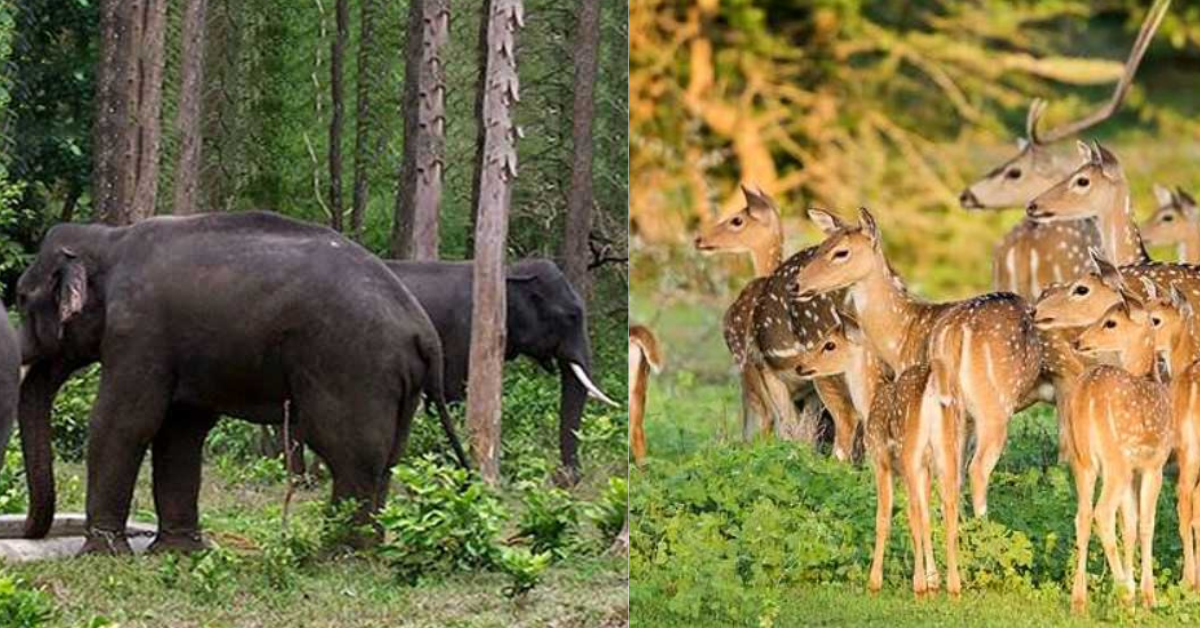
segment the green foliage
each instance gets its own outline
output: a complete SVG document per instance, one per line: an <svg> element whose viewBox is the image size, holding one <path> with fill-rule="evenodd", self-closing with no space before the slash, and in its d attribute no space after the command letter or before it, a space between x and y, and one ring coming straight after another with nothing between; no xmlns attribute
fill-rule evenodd
<svg viewBox="0 0 1200 628"><path fill-rule="evenodd" d="M549 552L534 553L525 548L514 548L502 547L499 551L498 565L501 571L510 578L510 582L503 590L504 595L510 598L516 598L522 596L537 586L541 581L542 576L549 565L553 555Z"/></svg>
<svg viewBox="0 0 1200 628"><path fill-rule="evenodd" d="M539 554L545 553L554 558L561 559L567 555L567 545L570 537L578 531L580 507L570 493L564 490L531 483L521 485L523 510L517 524L517 536L530 542L532 551Z"/></svg>
<svg viewBox="0 0 1200 628"><path fill-rule="evenodd" d="M22 579L6 574L0 574L0 626L15 628L35 628L49 624L57 615L51 596L41 590L32 588Z"/></svg>
<svg viewBox="0 0 1200 628"><path fill-rule="evenodd" d="M617 476L608 477L607 485L599 500L590 506L586 513L600 531L603 539L610 540L616 537L624 526L628 510L628 483L625 478Z"/></svg>
<svg viewBox="0 0 1200 628"><path fill-rule="evenodd" d="M444 466L434 456L424 456L400 465L394 472L398 494L376 516L386 536L378 554L389 563L402 581L415 584L425 577L455 571L488 567L494 564L497 549L496 538L505 514L497 497L482 482L472 482L468 472L459 468Z"/></svg>
<svg viewBox="0 0 1200 628"><path fill-rule="evenodd" d="M51 419L52 441L55 454L65 460L78 461L83 459L86 452L87 434L91 409L99 386L100 368L97 363L73 375L63 386L55 399Z"/></svg>

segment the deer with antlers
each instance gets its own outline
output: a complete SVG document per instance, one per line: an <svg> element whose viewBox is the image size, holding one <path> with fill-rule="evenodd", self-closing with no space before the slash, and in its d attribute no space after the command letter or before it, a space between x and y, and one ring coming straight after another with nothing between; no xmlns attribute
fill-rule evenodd
<svg viewBox="0 0 1200 628"><path fill-rule="evenodd" d="M961 412L951 391L941 391L931 375L934 369L926 363L909 367L892 382L889 366L872 350L853 319L847 319L802 353L798 358L797 372L803 377L845 375L856 411L866 419L864 441L874 471L877 490L875 542L868 587L874 593L882 587L883 563L892 519L894 476L899 471L908 497L908 517L914 552L913 590L919 596L938 587L938 574L932 546L932 530L929 511L931 499L931 471L939 476L946 536L947 591L955 596L961 591L957 552L959 471L961 440ZM950 398L952 403L944 404L942 398Z"/></svg>
<svg viewBox="0 0 1200 628"><path fill-rule="evenodd" d="M848 288L865 335L880 356L894 371L901 372L914 365L930 363L940 391L956 391L956 398L943 397L943 404L958 403L973 417L977 447L969 469L974 514L981 517L987 513L987 481L1006 442L1009 418L1038 378L1041 368L1042 350L1029 307L1017 294L993 293L961 301L935 304L921 301L909 293L884 256L880 234L871 212L861 209L859 225L849 225L830 213L811 209L810 216L827 235L808 264L799 271L791 286L793 296L804 298Z"/></svg>
<svg viewBox="0 0 1200 628"><path fill-rule="evenodd" d="M1141 590L1143 605L1152 606L1155 598L1152 568L1152 546L1157 498L1162 482L1163 467L1173 447L1175 432L1167 389L1158 381L1155 367L1156 333L1145 304L1129 292L1118 292L1119 300L1080 334L1075 344L1081 353L1115 352L1119 357L1120 367L1104 364L1090 367L1069 390L1069 427L1073 444L1070 463L1076 483L1078 506L1076 521L1076 566L1072 592L1072 606L1077 612L1086 609L1087 589L1086 565L1091 524L1094 516L1108 563L1116 582L1130 594L1134 592L1132 530L1136 528L1141 548ZM1045 300L1038 305L1038 317L1065 321L1076 315L1069 300ZM1119 556L1116 538L1116 516L1119 508L1126 513L1125 561ZM1093 507L1093 496L1097 475L1103 475L1102 493ZM1145 290L1155 291L1149 281Z"/></svg>
<svg viewBox="0 0 1200 628"><path fill-rule="evenodd" d="M723 328L725 341L740 369L743 395L743 437L748 440L762 432L770 432L772 424L780 427L783 436L807 438L809 434L794 434L815 423L815 417L798 418L792 399L807 383L794 376L794 357L837 322L833 299L824 297L798 302L787 299L787 285L795 271L814 251L807 248L781 263L783 234L779 213L773 201L761 191L743 187L747 207L716 223L695 239L695 247L702 251L750 252L753 258L756 278L744 288L725 314ZM840 459L848 459L852 452L858 421L841 377L817 378L812 384L835 421L834 455Z"/></svg>
<svg viewBox="0 0 1200 628"><path fill-rule="evenodd" d="M1155 212L1141 227L1141 233L1144 241L1151 246L1161 246L1176 245L1178 253L1178 262L1192 264L1200 263L1200 211L1194 198L1181 188L1173 190L1159 185L1154 185L1154 192L1158 206Z"/></svg>
<svg viewBox="0 0 1200 628"><path fill-rule="evenodd" d="M1026 118L1026 137L1018 140L1018 153L966 189L960 196L960 204L967 209L1004 209L1022 206L1070 173L1073 164L1050 151L1050 146L1093 127L1111 117L1124 102L1141 61L1170 4L1170 0L1158 0L1147 14L1110 100L1098 110L1079 120L1039 133L1038 125L1047 104L1041 99L1034 99ZM1086 221L1077 221L1046 224L1026 219L1008 233L995 250L993 264L996 289L1012 291L1033 302L1049 284L1068 281L1087 271L1088 249L1098 245L1099 237L1094 227Z"/></svg>
<svg viewBox="0 0 1200 628"><path fill-rule="evenodd" d="M657 339L649 329L640 325L630 325L628 331L629 394L630 442L635 464L641 465L646 453L644 429L644 415L648 383L650 372L660 373L663 363L663 355Z"/></svg>

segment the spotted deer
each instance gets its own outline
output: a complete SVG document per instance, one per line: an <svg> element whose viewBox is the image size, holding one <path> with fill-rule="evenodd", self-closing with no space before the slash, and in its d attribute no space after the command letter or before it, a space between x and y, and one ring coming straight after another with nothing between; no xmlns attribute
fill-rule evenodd
<svg viewBox="0 0 1200 628"><path fill-rule="evenodd" d="M1119 109L1128 92L1141 61L1170 4L1169 0L1158 0L1147 14L1111 98L1102 108L1077 121L1040 133L1037 128L1047 103L1035 98L1026 117L1025 138L1018 139L1018 153L968 187L960 196L960 204L966 209L1005 209L1024 206L1027 202L1059 181L1072 170L1073 164L1053 152L1051 145L1082 132L1106 120ZM1098 245L1098 233L1086 220L1046 224L1026 219L1012 229L996 248L993 258L995 289L1015 292L1032 302L1050 284L1068 281L1086 271L1087 249Z"/></svg>
<svg viewBox="0 0 1200 628"><path fill-rule="evenodd" d="M1176 245L1178 253L1178 262L1192 264L1200 263L1200 211L1194 198L1181 188L1173 190L1159 185L1154 185L1154 192L1158 206L1155 212L1140 228L1145 243L1154 246Z"/></svg>
<svg viewBox="0 0 1200 628"><path fill-rule="evenodd" d="M644 417L647 389L650 372L660 373L663 363L663 355L657 339L649 329L640 325L631 325L628 330L629 396L630 440L632 453L635 464L641 465L646 453L644 429Z"/></svg>
<svg viewBox="0 0 1200 628"><path fill-rule="evenodd" d="M800 349L828 330L836 322L833 299L822 297L801 303L788 300L786 286L795 269L812 253L807 248L782 263L783 226L774 203L764 192L743 187L747 207L718 222L696 238L695 245L698 250L709 252L750 252L753 258L756 278L746 286L726 312L723 323L725 341L740 370L743 395L743 436L747 441L760 433L771 433L774 426L785 437L797 437L795 426L815 424L815 418L798 418L792 398L813 386L835 421L834 456L846 460L851 454L858 422L841 378L819 378L810 385L796 378L791 362Z"/></svg>
<svg viewBox="0 0 1200 628"><path fill-rule="evenodd" d="M1132 534L1125 533L1125 561L1118 553L1115 528L1117 511L1125 505L1126 530L1138 530L1141 558L1141 598L1144 606L1153 606L1155 599L1152 565L1152 547L1157 499L1162 483L1163 467L1174 445L1174 428L1167 388L1157 380L1155 365L1155 335L1146 306L1131 294L1123 293L1120 300L1082 332L1076 343L1080 353L1116 352L1121 366L1102 364L1088 368L1069 393L1069 421L1074 445L1070 465L1075 479L1078 501L1076 521L1076 565L1071 597L1074 610L1085 611L1087 598L1087 556L1091 524L1094 517L1113 578L1130 597L1134 593ZM1099 501L1092 505L1097 474L1104 477Z"/></svg>
<svg viewBox="0 0 1200 628"><path fill-rule="evenodd" d="M891 526L894 477L898 471L908 496L908 517L914 552L913 590L918 596L938 587L938 575L932 544L930 472L938 474L943 507L946 549L947 590L954 596L961 591L957 552L959 472L961 437L961 412L956 404L943 405L941 399L946 396L931 376L932 370L928 363L911 366L892 381L889 368L870 346L853 320L847 320L799 355L797 370L802 377L842 375L846 377L855 408L865 419L864 438L868 457L874 470L877 492L875 544L867 588L874 593L881 588L885 553Z"/></svg>
<svg viewBox="0 0 1200 628"><path fill-rule="evenodd" d="M884 257L880 235L871 212L861 209L859 225L849 225L827 212L812 209L810 216L827 235L808 264L799 271L791 288L799 299L847 288L866 337L880 356L894 371L903 372L913 365L931 364L940 391L956 391L963 408L973 417L977 447L969 469L974 514L984 517L987 509L987 481L1005 444L1010 416L1040 375L1042 357L1041 346L1028 305L1016 294L994 293L956 302L929 303L912 296ZM942 403L958 402L946 396Z"/></svg>

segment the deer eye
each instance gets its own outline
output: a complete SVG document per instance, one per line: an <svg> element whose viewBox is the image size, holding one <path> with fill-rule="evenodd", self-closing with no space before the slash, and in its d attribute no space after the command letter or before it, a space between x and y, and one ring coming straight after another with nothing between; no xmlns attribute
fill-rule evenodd
<svg viewBox="0 0 1200 628"><path fill-rule="evenodd" d="M1110 319L1105 322L1104 327L1107 329L1113 329L1117 327L1117 324L1115 320Z"/></svg>
<svg viewBox="0 0 1200 628"><path fill-rule="evenodd" d="M847 249L841 249L833 253L833 259L845 259L850 255L850 251Z"/></svg>
<svg viewBox="0 0 1200 628"><path fill-rule="evenodd" d="M738 216L731 219L730 224L735 227L740 227L744 225L744 220L739 216Z"/></svg>
<svg viewBox="0 0 1200 628"><path fill-rule="evenodd" d="M837 347L836 343L832 341L828 341L824 346L824 351L829 352L834 351Z"/></svg>
<svg viewBox="0 0 1200 628"><path fill-rule="evenodd" d="M1084 285L1077 285L1073 291L1073 294L1079 296L1086 296L1089 292L1089 288Z"/></svg>
<svg viewBox="0 0 1200 628"><path fill-rule="evenodd" d="M1084 188L1088 187L1090 185L1090 181L1086 176L1082 176L1075 179L1075 184L1077 187Z"/></svg>
<svg viewBox="0 0 1200 628"><path fill-rule="evenodd" d="M1022 173L1021 169L1013 167L1006 171L1005 176L1007 179L1011 179L1013 180L1021 178Z"/></svg>
<svg viewBox="0 0 1200 628"><path fill-rule="evenodd" d="M1162 222L1171 222L1174 220L1174 216L1171 214L1167 214L1162 217Z"/></svg>

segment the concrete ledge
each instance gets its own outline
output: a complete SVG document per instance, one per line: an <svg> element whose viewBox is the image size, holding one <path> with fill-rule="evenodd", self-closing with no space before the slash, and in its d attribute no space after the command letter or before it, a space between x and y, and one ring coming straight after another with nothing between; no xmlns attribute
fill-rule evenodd
<svg viewBox="0 0 1200 628"><path fill-rule="evenodd" d="M43 539L27 539L21 538L26 517L20 514L14 515L0 515L0 562L25 562L73 557L83 547L86 515L79 513L64 513L56 515L48 536ZM131 535L129 541L135 553L143 553L153 540L156 529L153 525L129 521L127 525L127 532Z"/></svg>

